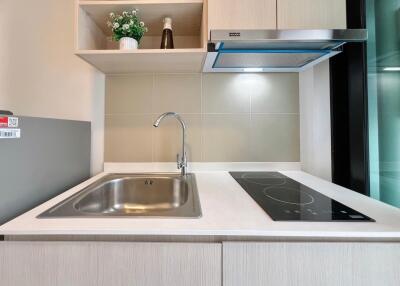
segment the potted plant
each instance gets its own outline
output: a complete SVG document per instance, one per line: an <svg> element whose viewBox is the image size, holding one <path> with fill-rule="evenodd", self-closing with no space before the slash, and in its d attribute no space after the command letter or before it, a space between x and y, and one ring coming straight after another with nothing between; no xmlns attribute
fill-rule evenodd
<svg viewBox="0 0 400 286"><path fill-rule="evenodd" d="M120 50L133 49L137 49L140 41L144 34L148 30L144 23L137 16L138 11L139 10L135 9L131 11L123 11L122 14L110 13L109 18L107 25L112 31L112 37L114 41L118 41L120 46Z"/></svg>

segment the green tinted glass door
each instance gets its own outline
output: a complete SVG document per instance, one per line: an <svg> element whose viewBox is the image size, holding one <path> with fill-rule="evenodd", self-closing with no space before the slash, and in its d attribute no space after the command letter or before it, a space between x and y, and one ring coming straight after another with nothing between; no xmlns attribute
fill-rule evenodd
<svg viewBox="0 0 400 286"><path fill-rule="evenodd" d="M368 47L368 93L369 139L370 181L370 195L375 198L400 208L400 0L367 0L367 27L369 34Z"/></svg>

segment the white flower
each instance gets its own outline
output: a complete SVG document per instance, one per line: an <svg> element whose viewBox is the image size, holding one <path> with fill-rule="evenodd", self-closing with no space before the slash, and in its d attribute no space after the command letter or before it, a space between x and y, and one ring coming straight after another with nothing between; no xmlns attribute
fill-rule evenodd
<svg viewBox="0 0 400 286"><path fill-rule="evenodd" d="M144 22L141 21L140 24L141 27L144 27Z"/></svg>
<svg viewBox="0 0 400 286"><path fill-rule="evenodd" d="M134 21L132 20L131 19L129 23L132 27L134 25Z"/></svg>
<svg viewBox="0 0 400 286"><path fill-rule="evenodd" d="M137 9L134 9L132 12L133 15L136 15L137 13Z"/></svg>
<svg viewBox="0 0 400 286"><path fill-rule="evenodd" d="M127 15L128 17L128 12L127 11L123 11L122 14L122 16L126 17Z"/></svg>
<svg viewBox="0 0 400 286"><path fill-rule="evenodd" d="M118 19L121 20L124 18L121 16L119 16Z"/></svg>
<svg viewBox="0 0 400 286"><path fill-rule="evenodd" d="M113 24L113 28L116 29L120 27L120 24L116 22Z"/></svg>
<svg viewBox="0 0 400 286"><path fill-rule="evenodd" d="M112 12L109 14L110 18L114 18L115 16L116 15Z"/></svg>
<svg viewBox="0 0 400 286"><path fill-rule="evenodd" d="M128 30L130 26L128 25L130 24L124 24L122 27L123 30Z"/></svg>

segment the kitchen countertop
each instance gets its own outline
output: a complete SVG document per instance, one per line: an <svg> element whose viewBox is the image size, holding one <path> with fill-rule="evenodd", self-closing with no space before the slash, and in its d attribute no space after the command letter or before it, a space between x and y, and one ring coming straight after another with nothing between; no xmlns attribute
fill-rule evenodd
<svg viewBox="0 0 400 286"><path fill-rule="evenodd" d="M64 218L38 219L36 216L107 174L106 172L98 175L5 224L0 227L0 235L10 236L49 235L145 235L170 236L174 235L185 236L236 236L255 238L270 238L331 239L390 240L400 241L400 210L396 208L341 187L301 171L281 171L281 173L334 199L376 220L376 222L274 222L226 171L200 171L195 172L203 215L200 219L138 218Z"/></svg>

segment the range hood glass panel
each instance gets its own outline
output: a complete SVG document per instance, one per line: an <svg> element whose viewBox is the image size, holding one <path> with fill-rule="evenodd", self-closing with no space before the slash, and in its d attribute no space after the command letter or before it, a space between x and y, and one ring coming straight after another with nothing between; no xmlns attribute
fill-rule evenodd
<svg viewBox="0 0 400 286"><path fill-rule="evenodd" d="M303 41L305 42L297 41L227 41L223 42L219 48L219 50L238 50L242 49L247 50L329 50L336 49L346 43L342 41L325 41L311 42Z"/></svg>
<svg viewBox="0 0 400 286"><path fill-rule="evenodd" d="M220 52L217 57L212 68L284 68L300 68L309 63L327 54L329 52L321 52L317 51L309 52L253 52L234 51L236 52Z"/></svg>

